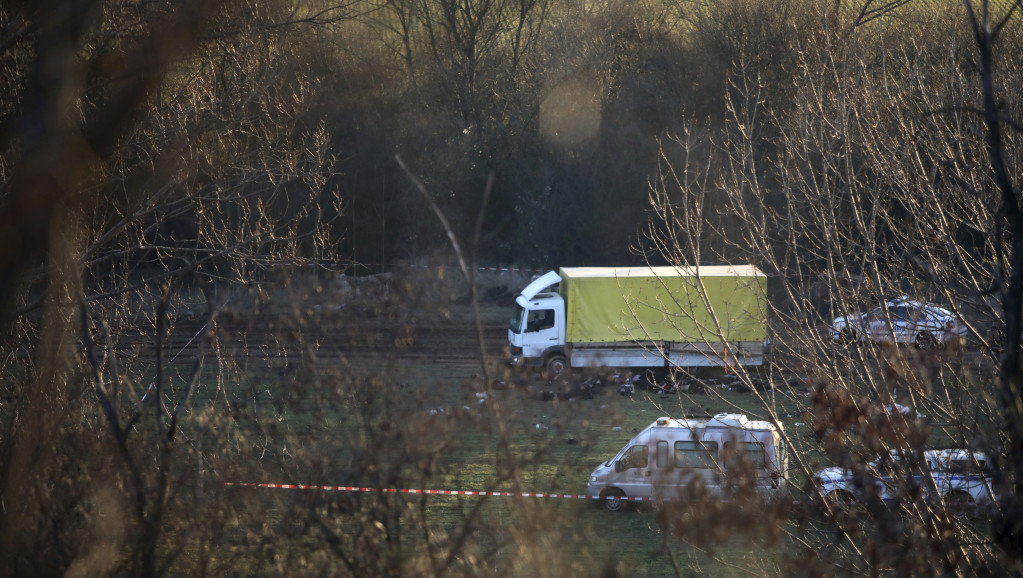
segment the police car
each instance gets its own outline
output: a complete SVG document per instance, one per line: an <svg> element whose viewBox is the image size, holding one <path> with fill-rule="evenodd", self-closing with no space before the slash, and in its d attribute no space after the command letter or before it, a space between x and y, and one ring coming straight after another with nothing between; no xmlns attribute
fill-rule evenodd
<svg viewBox="0 0 1023 578"><path fill-rule="evenodd" d="M904 296L890 301L866 313L834 318L832 326L832 337L835 341L844 343L859 342L911 344L921 349L927 349L964 338L967 332L966 326L961 319L947 309L931 304L910 299Z"/></svg>
<svg viewBox="0 0 1023 578"><path fill-rule="evenodd" d="M813 485L818 497L830 503L845 504L862 503L877 499L889 504L898 502L902 500L936 496L958 514L963 514L976 507L993 504L996 500L985 454L963 449L926 450L922 455L927 467L915 472L905 467L899 467L900 453L894 449L888 456L871 463L865 472L857 472L835 467L822 469L814 474ZM923 476L928 474L933 482L933 489L927 481Z"/></svg>

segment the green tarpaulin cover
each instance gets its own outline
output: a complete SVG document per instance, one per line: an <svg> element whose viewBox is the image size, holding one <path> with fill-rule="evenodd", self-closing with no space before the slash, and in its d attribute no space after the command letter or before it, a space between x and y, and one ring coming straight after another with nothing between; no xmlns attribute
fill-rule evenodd
<svg viewBox="0 0 1023 578"><path fill-rule="evenodd" d="M566 305L567 318L566 341L574 343L585 342L658 341L713 343L725 341L763 341L767 338L766 317L766 276L753 265L709 266L695 268L655 267L620 267L612 268L584 267L562 268L560 290Z"/></svg>

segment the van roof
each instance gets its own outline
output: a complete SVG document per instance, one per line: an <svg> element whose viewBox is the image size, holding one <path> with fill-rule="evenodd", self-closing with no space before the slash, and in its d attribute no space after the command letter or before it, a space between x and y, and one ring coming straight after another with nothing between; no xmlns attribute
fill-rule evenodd
<svg viewBox="0 0 1023 578"><path fill-rule="evenodd" d="M664 417L659 418L652 423L649 428L674 428L695 429L718 428L731 428L755 431L775 429L773 425L767 421L751 420L745 414L737 414L721 413L709 418L691 418L687 417L679 419Z"/></svg>

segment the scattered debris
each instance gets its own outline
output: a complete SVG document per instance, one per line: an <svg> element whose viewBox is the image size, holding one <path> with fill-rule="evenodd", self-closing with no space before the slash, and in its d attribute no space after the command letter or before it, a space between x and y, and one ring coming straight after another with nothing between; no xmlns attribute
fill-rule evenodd
<svg viewBox="0 0 1023 578"><path fill-rule="evenodd" d="M893 404L886 404L884 407L886 413L892 413L896 411L903 415L908 415L911 410L909 407L895 403Z"/></svg>
<svg viewBox="0 0 1023 578"><path fill-rule="evenodd" d="M550 401L556 398L556 393L551 390L540 390L536 396L540 401Z"/></svg>
<svg viewBox="0 0 1023 578"><path fill-rule="evenodd" d="M689 382L688 381L688 386L686 389L687 392L693 394L706 394L706 385L702 382L698 380L694 380Z"/></svg>
<svg viewBox="0 0 1023 578"><path fill-rule="evenodd" d="M808 383L805 379L794 377L787 382L788 387L792 389L800 388L804 388L808 387Z"/></svg>
<svg viewBox="0 0 1023 578"><path fill-rule="evenodd" d="M749 393L753 390L748 385L740 381L736 381L732 383L726 385L730 391L741 393Z"/></svg>

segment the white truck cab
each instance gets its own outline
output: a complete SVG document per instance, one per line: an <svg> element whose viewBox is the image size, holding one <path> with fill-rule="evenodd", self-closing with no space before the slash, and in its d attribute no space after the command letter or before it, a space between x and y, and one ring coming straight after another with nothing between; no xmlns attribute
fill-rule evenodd
<svg viewBox="0 0 1023 578"><path fill-rule="evenodd" d="M557 292L540 292L558 283L562 280L556 271L550 271L527 285L517 297L510 322L508 335L511 352L510 364L518 366L524 364L526 359L541 360L545 361L545 368L553 375L558 375L565 369L567 361L564 352L566 320L564 300Z"/></svg>
<svg viewBox="0 0 1023 578"><path fill-rule="evenodd" d="M783 490L785 483L783 475L787 466L781 430L766 421L755 421L742 414L719 414L709 419L674 419L667 417L659 418L638 434L613 458L596 468L591 474L587 488L589 496L602 498L603 505L610 511L620 511L625 498L672 500L684 499L688 494L698 500L703 493L725 499L735 487L735 476L753 475L756 491L764 498L769 498Z"/></svg>

